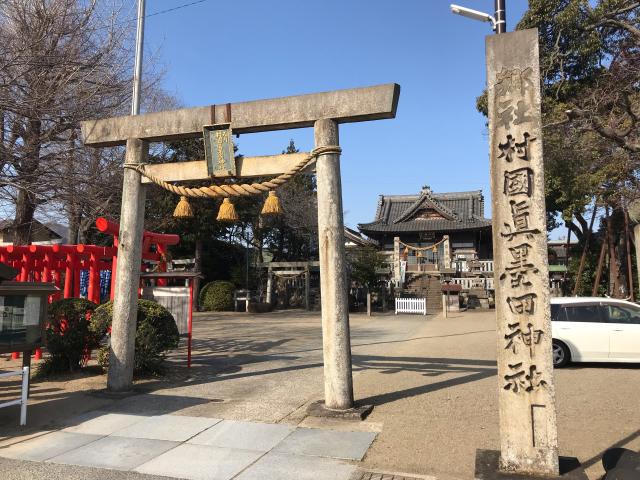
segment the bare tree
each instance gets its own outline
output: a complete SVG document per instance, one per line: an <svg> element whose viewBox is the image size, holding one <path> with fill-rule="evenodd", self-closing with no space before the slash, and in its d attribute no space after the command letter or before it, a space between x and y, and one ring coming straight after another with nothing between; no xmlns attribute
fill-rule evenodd
<svg viewBox="0 0 640 480"><path fill-rule="evenodd" d="M116 10L101 11L95 1L65 0L3 0L0 8L0 195L15 204L15 244L29 244L34 213L39 205L54 201L68 206L71 224L82 219L84 194L91 188L110 187L112 172L109 168L117 158L117 153L84 150L80 148L78 129L80 120L109 116L122 112L130 97L130 51L126 48L132 24L120 21L120 12ZM108 203L116 199L107 197L102 200ZM82 229L73 224L75 232ZM110 189L114 196L118 190Z"/></svg>

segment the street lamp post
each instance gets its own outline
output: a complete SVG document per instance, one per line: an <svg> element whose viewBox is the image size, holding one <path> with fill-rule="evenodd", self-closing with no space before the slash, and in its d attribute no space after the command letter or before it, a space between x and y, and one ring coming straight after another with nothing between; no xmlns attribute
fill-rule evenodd
<svg viewBox="0 0 640 480"><path fill-rule="evenodd" d="M495 22L495 34L501 34L506 32L506 21L505 0L495 0L495 16L494 14Z"/></svg>
<svg viewBox="0 0 640 480"><path fill-rule="evenodd" d="M506 33L506 21L505 0L495 0L495 13L493 16L487 13L454 4L450 5L451 12L474 20L482 21L491 23L493 31L497 34Z"/></svg>

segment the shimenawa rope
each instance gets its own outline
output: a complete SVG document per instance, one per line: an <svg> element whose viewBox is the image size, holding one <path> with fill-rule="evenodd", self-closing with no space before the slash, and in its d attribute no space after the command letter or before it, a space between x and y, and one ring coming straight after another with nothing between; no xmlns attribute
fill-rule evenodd
<svg viewBox="0 0 640 480"><path fill-rule="evenodd" d="M195 198L202 197L214 198L221 197L227 198L232 197L249 196L271 191L286 183L294 176L310 164L312 160L316 159L318 156L326 154L340 154L342 149L338 146L324 146L318 147L311 151L309 155L288 171L271 179L260 183L246 184L228 184L214 185L192 188L171 184L145 171L145 164L131 163L125 163L123 168L128 168L136 171L157 185L175 194L185 197Z"/></svg>
<svg viewBox="0 0 640 480"><path fill-rule="evenodd" d="M411 250L417 251L421 251L432 250L437 247L446 240L444 238L438 242L426 247L416 247L405 243L401 241L399 241L399 245L400 244Z"/></svg>

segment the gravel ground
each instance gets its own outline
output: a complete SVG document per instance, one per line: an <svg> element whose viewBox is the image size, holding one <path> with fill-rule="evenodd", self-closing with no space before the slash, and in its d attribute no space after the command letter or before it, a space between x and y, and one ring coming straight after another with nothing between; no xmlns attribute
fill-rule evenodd
<svg viewBox="0 0 640 480"><path fill-rule="evenodd" d="M166 378L141 380L134 395L116 399L89 391L103 389L107 379L96 371L34 383L27 430L17 428L17 408L0 409L0 447L69 422L74 415L96 409L148 414L167 413L314 426L379 431L378 437L363 461L363 468L436 475L440 478L472 479L476 448L497 449L499 445L495 356L495 319L493 311L460 313L445 320L437 316L353 315L351 319L355 394L358 401L376 405L366 422L354 423L305 418L306 405L322 397L322 360L320 318L316 313L290 312L249 316L244 314L198 314L194 321L194 366L187 372L184 349L173 354ZM607 448L618 445L640 450L640 365L587 364L556 371L560 450L562 455L574 456L588 466L591 479L600 476L599 456ZM44 465L28 462L18 469L15 461L0 461L0 478L40 478ZM89 469L56 467L48 478L127 478L144 478L112 472L100 476ZM17 382L0 381L0 399L15 398ZM17 366L18 362L0 360L1 369Z"/></svg>

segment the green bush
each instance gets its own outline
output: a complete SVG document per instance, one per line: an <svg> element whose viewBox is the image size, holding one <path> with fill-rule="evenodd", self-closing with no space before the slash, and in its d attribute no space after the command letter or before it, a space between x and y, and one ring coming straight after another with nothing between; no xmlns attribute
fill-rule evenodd
<svg viewBox="0 0 640 480"><path fill-rule="evenodd" d="M137 373L160 373L162 369L162 363L166 356L166 351L178 347L179 333L174 318L167 309L155 302L147 300L139 299L137 307L137 318L135 344L134 367ZM113 302L108 302L97 308L92 317L92 325L99 330L106 329L111 326L113 314ZM103 368L108 367L108 347L103 347L98 354L98 361Z"/></svg>
<svg viewBox="0 0 640 480"><path fill-rule="evenodd" d="M49 356L39 367L39 372L44 375L56 372L75 371L85 364L92 350L98 347L100 341L106 332L106 328L102 329L96 328L91 324L92 314L98 305L85 299L79 298L70 298L53 302L48 309L48 321L45 327L45 341Z"/></svg>
<svg viewBox="0 0 640 480"><path fill-rule="evenodd" d="M233 301L235 286L233 283L226 281L215 281L207 284L201 289L199 297L199 304L202 310L207 311L228 311L233 310Z"/></svg>

